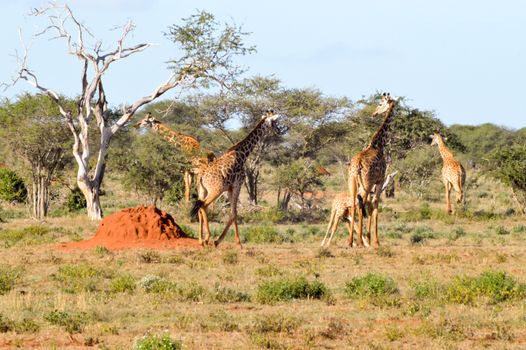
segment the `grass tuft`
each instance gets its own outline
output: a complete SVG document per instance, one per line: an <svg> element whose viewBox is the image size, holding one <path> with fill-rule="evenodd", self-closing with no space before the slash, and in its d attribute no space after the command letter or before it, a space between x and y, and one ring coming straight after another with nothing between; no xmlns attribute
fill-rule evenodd
<svg viewBox="0 0 526 350"><path fill-rule="evenodd" d="M329 294L328 288L321 282L317 280L310 282L304 276L293 278L286 278L270 281L268 281L258 285L257 290L256 299L261 303L268 304L281 301L288 301L294 299L321 299Z"/></svg>

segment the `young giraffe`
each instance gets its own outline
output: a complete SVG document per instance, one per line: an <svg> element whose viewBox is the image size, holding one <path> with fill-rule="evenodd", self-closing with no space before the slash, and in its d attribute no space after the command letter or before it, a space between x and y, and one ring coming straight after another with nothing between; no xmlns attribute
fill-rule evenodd
<svg viewBox="0 0 526 350"><path fill-rule="evenodd" d="M200 168L215 157L213 153L202 149L198 140L191 136L180 133L171 129L153 117L149 111L144 118L133 126L136 128L149 127L163 137L166 141L179 147L190 160L192 166L192 170L185 170L183 179L185 187L185 202L190 203L191 188L195 174L198 175Z"/></svg>
<svg viewBox="0 0 526 350"><path fill-rule="evenodd" d="M237 222L237 204L241 187L245 178L244 165L248 157L258 142L271 131L277 131L277 120L279 116L272 111L267 111L255 127L245 138L234 145L222 155L202 168L198 183L198 198L191 212L192 217L198 215L199 219L199 241L201 245L208 244L210 237L210 230L206 210L223 192L227 191L229 201L231 208L231 214L224 229L218 239L213 242L216 247L224 238L230 226L233 224L234 228L235 238L237 245L241 248ZM206 238L203 242L203 225L206 231Z"/></svg>
<svg viewBox="0 0 526 350"><path fill-rule="evenodd" d="M373 114L373 116L385 113L385 118L382 124L373 137L370 143L367 147L352 158L349 168L349 193L353 204L351 208L351 234L354 227L354 216L356 209L356 200L360 208L358 212L358 246L363 246L363 241L362 237L363 229L363 217L367 215L365 205L368 202L371 191L376 184L375 194L371 199L374 240L375 247L379 246L377 230L378 218L378 202L382 183L384 182L387 165L387 156L384 149L389 141L389 127L393 117L393 111L400 98L392 98L389 94L383 93L381 102ZM352 233L348 241L351 245Z"/></svg>
<svg viewBox="0 0 526 350"><path fill-rule="evenodd" d="M463 188L465 183L466 173L461 163L455 159L451 151L447 147L441 135L435 132L431 137L432 139L431 145L437 145L441 156L443 160L442 175L442 179L445 187L446 199L446 205L448 213L452 214L452 210L450 196L451 189L454 188L456 193L456 202L459 204L463 202L464 198L464 192Z"/></svg>
<svg viewBox="0 0 526 350"><path fill-rule="evenodd" d="M350 224L351 220L350 215L350 210L352 206L357 204L346 191L342 193L338 193L333 200L329 222L325 236L321 244L322 248L325 244L329 246L332 240L334 234L338 226L340 219L344 219L348 231L350 236L349 244L353 246L353 233ZM398 171L395 171L387 176L381 188L380 193L382 193L393 180ZM367 226L368 240L364 242L367 247L370 240L370 233L372 217L369 215ZM375 185L370 193L372 200L368 202L368 209L372 210L372 201L374 201L376 194ZM327 239L329 232L331 233L328 241Z"/></svg>

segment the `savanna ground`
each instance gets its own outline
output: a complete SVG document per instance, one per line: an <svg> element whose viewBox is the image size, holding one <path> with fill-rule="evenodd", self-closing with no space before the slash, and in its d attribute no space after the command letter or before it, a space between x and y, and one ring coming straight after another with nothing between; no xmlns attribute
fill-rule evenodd
<svg viewBox="0 0 526 350"><path fill-rule="evenodd" d="M56 249L56 243L90 238L98 227L80 214L58 214L39 225L23 217L21 208L3 208L0 235L0 348L80 349L84 348L129 349L142 340L157 336L179 341L183 349L475 349L526 349L526 262L526 219L513 213L513 200L507 189L489 179L477 178L470 181L467 209L449 217L444 211L442 187L436 180L422 196L399 191L394 199L382 199L380 218L381 249L351 249L346 246L346 234L341 223L337 238L329 249L320 249L319 244L325 232L326 222L281 225L279 215L272 211L242 214L241 235L246 241L242 250L235 249L231 238L217 249L146 251L141 250L109 251L101 247L87 251L62 252ZM114 179L110 179L104 202L107 212L138 204L128 201ZM182 208L171 208L171 212L187 231L195 233L197 225L186 218ZM341 181L329 180L328 188L337 187ZM213 227L215 235L223 226L215 222ZM177 348L174 343L165 342L165 349ZM141 349L155 349L150 345L142 343ZM320 205L324 208L330 207L330 201ZM328 218L327 210L320 217Z"/></svg>

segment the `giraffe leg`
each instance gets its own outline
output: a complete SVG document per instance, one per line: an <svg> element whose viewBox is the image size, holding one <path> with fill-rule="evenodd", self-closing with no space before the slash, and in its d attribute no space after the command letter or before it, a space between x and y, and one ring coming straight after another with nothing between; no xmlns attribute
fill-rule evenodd
<svg viewBox="0 0 526 350"><path fill-rule="evenodd" d="M241 247L241 243L239 238L239 234L237 224L237 204L240 190L240 186L233 185L233 188L228 191L228 197L231 207L231 215L223 231L219 237L214 243L215 246L218 246L224 238L230 226L234 223L234 229L236 242L239 247Z"/></svg>
<svg viewBox="0 0 526 350"><path fill-rule="evenodd" d="M450 215L452 212L451 203L450 199L451 185L448 180L444 181L445 188L446 202L447 211Z"/></svg>
<svg viewBox="0 0 526 350"><path fill-rule="evenodd" d="M207 197L204 201L204 203L202 207L198 210L200 225L200 242L201 244L202 236L202 229L201 227L203 224L206 231L206 237L204 241L205 244L208 244L211 235L209 225L208 218L206 212L206 210L210 204L214 202L222 193L223 192L216 191L215 193L213 192L208 192Z"/></svg>
<svg viewBox="0 0 526 350"><path fill-rule="evenodd" d="M350 219L350 229L348 243L351 248L353 245L353 236L355 221L356 205L353 204L350 209L349 217Z"/></svg>
<svg viewBox="0 0 526 350"><path fill-rule="evenodd" d="M373 243L376 248L379 247L378 232L378 212L379 200L381 192L381 187L377 185L377 189L374 197L371 204L373 209L372 211L373 231ZM370 230L369 233L370 235Z"/></svg>
<svg viewBox="0 0 526 350"><path fill-rule="evenodd" d="M322 247L324 246L330 231L332 227L333 222L335 215L335 210L333 209L332 208L329 221L325 236L324 237L322 241L320 246Z"/></svg>
<svg viewBox="0 0 526 350"><path fill-rule="evenodd" d="M353 242L353 231L350 221L351 223L351 219L349 216L346 221L345 219L345 224L347 229L349 233L349 246L351 246L352 248Z"/></svg>
<svg viewBox="0 0 526 350"><path fill-rule="evenodd" d="M202 246L204 246L203 235L203 218L202 211L200 210L198 211L199 225L198 229L199 231L199 244Z"/></svg>
<svg viewBox="0 0 526 350"><path fill-rule="evenodd" d="M371 226L373 219L372 210L373 212L373 206L371 202L369 201L367 204L367 209L369 213L368 219L367 222L367 241L364 241L365 246L369 246L369 245L371 241Z"/></svg>
<svg viewBox="0 0 526 350"><path fill-rule="evenodd" d="M331 234L327 243L327 246L329 246L332 240L334 234L337 229L339 222L341 218L341 216L340 215L336 215L335 219L333 223L333 225L331 229Z"/></svg>

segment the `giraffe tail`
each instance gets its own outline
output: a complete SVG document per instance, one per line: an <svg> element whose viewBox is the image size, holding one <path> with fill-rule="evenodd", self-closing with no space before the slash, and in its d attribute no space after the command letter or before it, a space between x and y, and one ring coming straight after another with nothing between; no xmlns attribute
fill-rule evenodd
<svg viewBox="0 0 526 350"><path fill-rule="evenodd" d="M198 214L199 209L203 207L205 202L201 200L197 199L194 203L190 212L190 216L193 218L196 218Z"/></svg>
<svg viewBox="0 0 526 350"><path fill-rule="evenodd" d="M358 205L359 207L362 212L362 216L365 218L367 218L367 212L364 201L361 195L359 194L357 195Z"/></svg>

